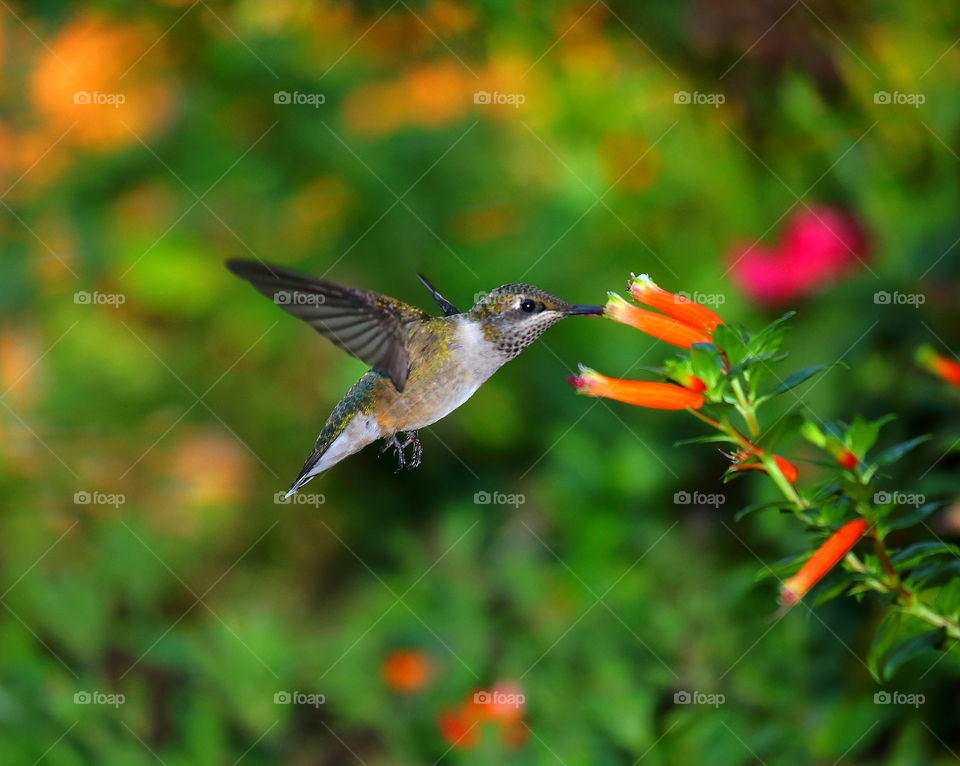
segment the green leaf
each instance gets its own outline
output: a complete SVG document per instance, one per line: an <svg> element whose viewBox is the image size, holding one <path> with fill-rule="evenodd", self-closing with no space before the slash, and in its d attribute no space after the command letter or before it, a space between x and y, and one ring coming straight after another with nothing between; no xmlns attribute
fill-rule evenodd
<svg viewBox="0 0 960 766"><path fill-rule="evenodd" d="M868 421L858 415L848 428L845 440L847 447L857 455L864 456L876 442L881 428L895 416L889 415L873 421Z"/></svg>
<svg viewBox="0 0 960 766"><path fill-rule="evenodd" d="M770 392L761 399L767 399L786 392L800 385L821 371L827 369L831 365L823 364L817 364L802 369L791 374Z"/></svg>
<svg viewBox="0 0 960 766"><path fill-rule="evenodd" d="M754 579L758 582L767 578L774 577L779 580L789 576L796 572L799 568L811 555L809 551L805 551L798 554L778 560L758 571Z"/></svg>
<svg viewBox="0 0 960 766"><path fill-rule="evenodd" d="M728 376L734 376L738 375L744 371L762 363L780 361L787 358L787 354L766 353L758 355L746 357L738 364L732 366L728 372Z"/></svg>
<svg viewBox="0 0 960 766"><path fill-rule="evenodd" d="M927 558L933 556L951 554L960 557L960 548L954 544L936 541L924 541L909 546L890 557L891 562L898 571L909 569Z"/></svg>
<svg viewBox="0 0 960 766"><path fill-rule="evenodd" d="M889 522L883 523L882 528L884 532L886 532L903 529L913 526L921 522L942 505L940 502L931 502L925 504L906 514Z"/></svg>
<svg viewBox="0 0 960 766"><path fill-rule="evenodd" d="M690 362L692 374L702 380L708 388L713 388L722 374L723 364L716 347L712 344L704 343L697 343L690 348Z"/></svg>
<svg viewBox="0 0 960 766"><path fill-rule="evenodd" d="M850 585L850 580L844 579L819 593L811 605L813 607L821 605L841 595L847 590Z"/></svg>
<svg viewBox="0 0 960 766"><path fill-rule="evenodd" d="M796 405L793 409L776 421L772 427L761 433L755 443L762 449L766 451L775 451L777 445L800 428L803 423L804 418L798 411L802 405Z"/></svg>
<svg viewBox="0 0 960 766"><path fill-rule="evenodd" d="M885 615L874 634L866 659L869 671L875 680L879 683L885 680L883 674L884 669L883 660L895 643L903 622L903 613L897 610L890 610Z"/></svg>
<svg viewBox="0 0 960 766"><path fill-rule="evenodd" d="M882 667L882 675L885 680L891 678L901 666L913 658L942 646L946 632L941 628L936 628L919 634L901 643L888 653L884 660Z"/></svg>
<svg viewBox="0 0 960 766"><path fill-rule="evenodd" d="M683 446L692 444L707 443L736 443L729 437L721 434L719 435L711 435L695 437L674 442L674 446Z"/></svg>
<svg viewBox="0 0 960 766"><path fill-rule="evenodd" d="M893 463L900 459L904 455L916 447L932 438L931 435L922 435L895 445L885 450L872 459L872 463L877 466L885 465ZM864 454L859 452L856 454Z"/></svg>
<svg viewBox="0 0 960 766"><path fill-rule="evenodd" d="M725 323L716 327L712 336L715 345L724 352L730 365L734 366L740 363L749 355L743 331Z"/></svg>
<svg viewBox="0 0 960 766"><path fill-rule="evenodd" d="M790 504L782 501L774 501L750 504L736 513L734 519L737 523L743 518L753 512L770 509L777 509L781 511L789 511L793 508Z"/></svg>
<svg viewBox="0 0 960 766"><path fill-rule="evenodd" d="M946 562L941 562L917 568L911 572L909 580L916 587L930 588L940 586L960 577L960 560L956 559Z"/></svg>

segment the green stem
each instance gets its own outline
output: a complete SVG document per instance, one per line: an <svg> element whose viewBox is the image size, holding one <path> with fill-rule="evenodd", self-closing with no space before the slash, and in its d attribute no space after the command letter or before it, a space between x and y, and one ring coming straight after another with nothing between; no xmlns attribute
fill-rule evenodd
<svg viewBox="0 0 960 766"><path fill-rule="evenodd" d="M760 429L756 414L755 406L746 396L738 379L734 378L731 382L731 387L734 393L738 403L738 410L746 423L751 434L755 437L760 434Z"/></svg>

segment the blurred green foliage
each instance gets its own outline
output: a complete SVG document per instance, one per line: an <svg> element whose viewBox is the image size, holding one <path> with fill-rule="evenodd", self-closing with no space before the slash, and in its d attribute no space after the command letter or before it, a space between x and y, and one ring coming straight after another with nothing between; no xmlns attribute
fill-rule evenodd
<svg viewBox="0 0 960 766"><path fill-rule="evenodd" d="M857 214L872 241L868 265L802 301L787 343L795 369L840 359L844 364L796 391L825 420L899 414L884 432L889 444L929 431L936 435L901 464L888 486L956 502L957 397L911 363L918 343L956 350L959 58L955 4L753 3L317 2L289 0L13 2L0 12L2 202L0 516L0 760L4 763L367 763L813 763L930 764L956 761L956 658L932 652L903 666L884 689L925 697L922 705L880 704L864 658L883 611L879 603L835 601L768 625L776 587L753 581L758 567L809 549L790 519L763 513L734 524L736 509L771 497L759 476L723 487L724 459L710 447L674 448L698 430L671 415L575 398L562 380L580 360L615 375L659 362L656 342L600 320L564 322L498 374L465 407L424 433L424 466L399 476L371 447L312 484L319 506L277 504L332 406L363 369L223 270L226 257L258 257L430 307L413 273L423 270L456 305L502 282L529 281L574 302L598 302L632 271L649 271L665 288L724 295L721 313L750 327L771 318L730 286L729 259L743 243L774 243L789 211L819 201ZM524 688L526 742L506 750L489 728L476 749L451 749L436 725L440 711L503 679ZM421 691L401 695L386 688L380 664L400 646L425 651L435 672ZM680 490L725 493L720 509L674 504ZM929 522L942 539L956 541L960 523L955 505ZM325 694L322 706L274 704L277 692ZM674 103L677 91L724 94L722 106ZM525 95L523 106L474 103L476 91ZM724 695L723 705L674 704L681 691ZM924 105L875 103L877 92L924 94ZM476 492L522 494L522 505L476 504ZM877 303L879 290L924 295L923 305ZM124 694L123 704L76 704L75 694ZM324 94L324 104L286 103L276 93ZM799 440L791 457L815 476Z"/></svg>

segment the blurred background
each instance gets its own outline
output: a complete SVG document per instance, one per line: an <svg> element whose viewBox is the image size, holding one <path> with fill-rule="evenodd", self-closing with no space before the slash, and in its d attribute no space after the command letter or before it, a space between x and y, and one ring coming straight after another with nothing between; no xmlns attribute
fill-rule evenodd
<svg viewBox="0 0 960 766"><path fill-rule="evenodd" d="M565 321L499 373L458 412L423 432L423 466L395 476L393 457L369 448L307 486L300 503L279 503L331 409L364 368L225 271L225 258L262 259L436 309L414 275L422 270L461 308L492 286L525 280L571 301L599 303L635 270L708 303L728 320L756 327L793 309L790 367L840 360L845 364L797 393L824 420L898 413L882 443L934 431L887 486L949 499L956 494L957 397L912 362L918 344L960 351L957 300L960 182L960 12L953 2L597 2L174 0L135 3L7 0L0 11L0 477L0 761L12 764L635 764L954 764L959 753L957 659L934 654L904 666L886 686L877 686L863 661L881 612L876 602L844 599L770 623L777 585L757 572L809 546L793 519L759 513L735 523L736 510L769 497L761 475L723 486L724 459L711 445L674 446L701 431L686 417L576 397L564 381L580 361L614 376L658 364L670 350L628 328L599 320ZM475 727L467 711L476 692L505 699ZM944 540L960 537L960 506L930 524ZM818 476L795 444L802 482Z"/></svg>

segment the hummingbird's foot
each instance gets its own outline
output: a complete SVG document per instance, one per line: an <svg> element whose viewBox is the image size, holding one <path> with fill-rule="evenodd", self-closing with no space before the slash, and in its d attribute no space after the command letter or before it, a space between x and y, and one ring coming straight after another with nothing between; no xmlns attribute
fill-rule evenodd
<svg viewBox="0 0 960 766"><path fill-rule="evenodd" d="M415 431L407 432L407 437L402 446L403 447L412 446L410 462L408 466L409 469L417 468L420 464L423 450L421 441Z"/></svg>
<svg viewBox="0 0 960 766"><path fill-rule="evenodd" d="M395 472L398 473L404 469L406 462L404 451L405 443L403 444L398 440L396 434L392 434L389 438L385 439L385 444L380 450L381 455L389 449L394 449L397 457L398 465Z"/></svg>
<svg viewBox="0 0 960 766"><path fill-rule="evenodd" d="M420 465L422 453L422 445L415 431L404 432L407 438L401 443L395 434L391 435L389 438L385 439L385 443L380 452L381 454L392 448L396 454L398 463L396 473L398 473L406 468L415 468ZM405 451L407 447L412 447L410 459L408 460Z"/></svg>

